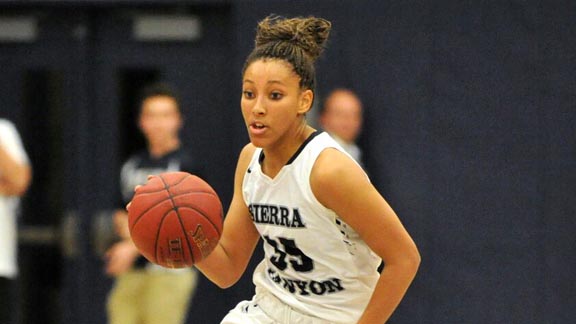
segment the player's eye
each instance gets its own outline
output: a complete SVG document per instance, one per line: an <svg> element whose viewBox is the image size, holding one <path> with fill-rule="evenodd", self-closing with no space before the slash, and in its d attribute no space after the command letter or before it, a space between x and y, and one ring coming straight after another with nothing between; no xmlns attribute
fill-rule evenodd
<svg viewBox="0 0 576 324"><path fill-rule="evenodd" d="M270 99L274 100L278 100L282 99L283 95L282 93L278 92L272 92L270 95Z"/></svg>
<svg viewBox="0 0 576 324"><path fill-rule="evenodd" d="M252 91L248 90L244 90L243 93L244 98L249 99L255 98L254 97L254 93Z"/></svg>

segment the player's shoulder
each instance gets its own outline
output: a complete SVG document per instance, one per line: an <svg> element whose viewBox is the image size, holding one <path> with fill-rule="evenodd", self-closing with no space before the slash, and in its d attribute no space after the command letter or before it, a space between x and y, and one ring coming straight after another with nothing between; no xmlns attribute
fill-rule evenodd
<svg viewBox="0 0 576 324"><path fill-rule="evenodd" d="M321 169L326 170L335 170L352 167L352 165L356 165L353 159L348 155L342 151L335 147L326 147L319 153L317 158L315 164L321 166Z"/></svg>
<svg viewBox="0 0 576 324"><path fill-rule="evenodd" d="M239 161L243 161L245 160L250 161L257 149L258 148L251 143L247 143L242 149L240 153L239 160Z"/></svg>
<svg viewBox="0 0 576 324"><path fill-rule="evenodd" d="M321 151L314 163L311 173L311 175L314 179L319 180L325 184L337 182L343 177L349 177L363 179L367 177L367 176L362 167L347 154L337 148L331 147L327 147Z"/></svg>
<svg viewBox="0 0 576 324"><path fill-rule="evenodd" d="M257 149L258 148L251 143L247 143L242 149L239 155L237 165L237 171L239 172L243 172L248 169L248 168Z"/></svg>

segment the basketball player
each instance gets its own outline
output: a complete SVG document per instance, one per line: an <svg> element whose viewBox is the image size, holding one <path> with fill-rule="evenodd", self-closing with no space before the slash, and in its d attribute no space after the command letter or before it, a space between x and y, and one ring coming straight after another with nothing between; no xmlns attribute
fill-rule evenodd
<svg viewBox="0 0 576 324"><path fill-rule="evenodd" d="M253 300L241 302L222 320L223 324L242 323L385 323L400 302L416 273L420 260L416 246L392 209L373 186L359 165L326 133L318 132L307 124L306 115L313 103L315 84L314 62L321 53L331 28L330 22L315 17L286 19L277 17L268 17L259 23L256 38L256 46L247 59L243 70L241 108L251 143L245 146L240 155L235 176L234 194L219 244L208 257L196 265L207 277L220 287L228 287L234 284L244 272L259 239L264 241L265 258L257 267L253 275L256 291ZM382 258L386 264L380 276L376 270Z"/></svg>
<svg viewBox="0 0 576 324"><path fill-rule="evenodd" d="M117 278L114 287L110 294L107 307L110 324L179 324L184 322L187 312L189 302L197 282L197 271L193 269L168 269L152 264L139 254L130 237L128 226L127 214L123 207L116 211L114 218L117 233L123 239L111 247L107 253L107 273ZM177 98L173 90L164 85L154 85L145 89L141 100L138 124L147 141L147 149L134 155L124 163L121 172L121 206L125 206L132 197L134 186L147 182L147 176L170 171L185 171L198 174L198 169L182 146L178 135L183 123Z"/></svg>

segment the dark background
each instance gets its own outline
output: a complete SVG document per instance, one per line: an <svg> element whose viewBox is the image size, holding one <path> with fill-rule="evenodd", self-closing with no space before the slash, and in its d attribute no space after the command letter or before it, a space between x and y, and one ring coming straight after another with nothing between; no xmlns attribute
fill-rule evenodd
<svg viewBox="0 0 576 324"><path fill-rule="evenodd" d="M114 192L120 161L143 144L133 121L137 89L151 81L168 81L180 89L186 120L183 140L211 170L207 177L227 205L230 199L236 157L247 140L239 109L241 66L252 46L256 22L271 13L283 15L317 15L333 21L333 30L327 51L318 63L318 103L331 88L345 86L356 90L364 101L366 122L360 143L365 152L366 165L373 182L396 210L419 247L423 260L417 277L390 323L572 323L576 321L576 243L574 237L576 207L576 1L513 1L269 1L71 0L67 1L0 1L0 17L35 17L39 31L33 42L0 41L0 115L12 119L21 130L34 167L34 184L24 200L21 222L20 323L105 323L104 302L112 280L103 275L101 253L109 232L105 221L115 202ZM203 36L192 42L137 42L131 33L132 18L141 14L191 14L200 18ZM203 279L191 306L188 323L217 323L232 306L253 294L249 273L234 287L223 291Z"/></svg>

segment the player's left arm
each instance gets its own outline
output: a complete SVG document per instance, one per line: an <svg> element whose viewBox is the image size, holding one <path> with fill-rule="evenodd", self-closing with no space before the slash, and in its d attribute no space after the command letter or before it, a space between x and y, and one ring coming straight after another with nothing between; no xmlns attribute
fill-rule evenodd
<svg viewBox="0 0 576 324"><path fill-rule="evenodd" d="M420 255L414 242L391 207L370 182L362 169L350 158L338 150L332 149L326 149L321 153L314 166L310 180L313 192L319 201L326 207L334 211L350 226L354 229L376 254L383 259L385 266L375 289L362 317L358 323L383 323L389 318L400 302L416 274L420 261Z"/></svg>
<svg viewBox="0 0 576 324"><path fill-rule="evenodd" d="M205 258L195 264L196 268L200 270L206 277L221 288L228 288L237 282L245 271L260 238L259 234L251 219L249 210L243 198L242 186L244 177L255 149L252 144L248 144L241 151L236 168L234 184L234 192L230 206L225 218L223 226L223 232L217 245L211 253Z"/></svg>

